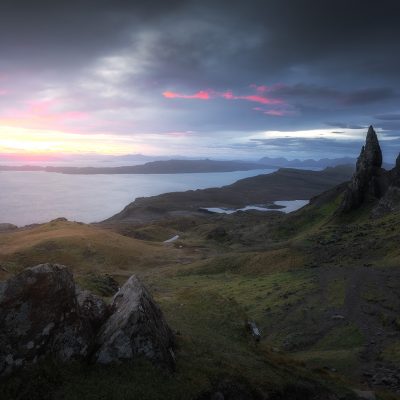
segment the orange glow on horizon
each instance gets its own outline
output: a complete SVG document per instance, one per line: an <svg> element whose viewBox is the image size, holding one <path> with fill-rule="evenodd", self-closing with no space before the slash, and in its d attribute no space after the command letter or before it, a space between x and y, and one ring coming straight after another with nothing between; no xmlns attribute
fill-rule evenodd
<svg viewBox="0 0 400 400"><path fill-rule="evenodd" d="M23 128L12 126L4 126L0 125L0 153L7 154L22 154L38 156L64 154L75 154L94 153L108 155L119 155L147 151L146 145L138 144L129 137L117 135L99 133L89 134L84 134L70 133L61 131Z"/></svg>

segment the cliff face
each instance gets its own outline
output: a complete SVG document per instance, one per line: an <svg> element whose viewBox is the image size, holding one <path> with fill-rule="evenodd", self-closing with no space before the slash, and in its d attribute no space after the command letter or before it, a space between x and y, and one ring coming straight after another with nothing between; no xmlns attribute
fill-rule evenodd
<svg viewBox="0 0 400 400"><path fill-rule="evenodd" d="M388 203L386 196L390 197L390 204L394 202L392 194L398 190L394 190L400 188L400 154L397 158L395 167L390 172L382 168L382 153L376 133L372 126L370 126L367 133L366 142L362 148L356 164L356 170L347 188L339 211L344 213L359 208L362 204L379 200L378 207L380 203Z"/></svg>

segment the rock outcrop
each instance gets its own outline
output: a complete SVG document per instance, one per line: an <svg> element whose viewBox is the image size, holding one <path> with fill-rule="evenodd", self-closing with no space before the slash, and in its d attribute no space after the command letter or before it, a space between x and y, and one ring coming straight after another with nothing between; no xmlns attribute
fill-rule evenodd
<svg viewBox="0 0 400 400"><path fill-rule="evenodd" d="M94 334L97 332L110 314L110 309L103 300L102 298L93 294L87 290L81 290L80 288L76 288L76 296L80 312L80 315L84 320L88 322Z"/></svg>
<svg viewBox="0 0 400 400"><path fill-rule="evenodd" d="M157 363L172 368L174 364L173 347L173 335L162 314L149 293L135 276L131 277L116 295L111 306L107 306L101 298L87 291L83 291L76 287L72 275L65 266L54 264L43 264L25 270L4 283L0 283L0 376L6 375L19 367L34 363L44 357L50 356L62 361L74 359L83 359L105 363L117 362L141 355Z"/></svg>
<svg viewBox="0 0 400 400"><path fill-rule="evenodd" d="M400 211L400 187L390 186L383 197L379 201L377 205L375 206L371 212L371 216L374 218L379 218L389 213L393 212Z"/></svg>
<svg viewBox="0 0 400 400"><path fill-rule="evenodd" d="M5 283L0 293L0 374L6 374L17 367L36 362L40 358L50 354L63 361L87 356L90 343L90 331L85 320L81 317L75 292L75 286L72 275L66 267L59 265L43 264L25 270Z"/></svg>
<svg viewBox="0 0 400 400"><path fill-rule="evenodd" d="M173 353L174 339L172 332L163 317L160 309L154 302L149 293L136 277L132 276L123 286L114 297L112 304L112 314L100 330L97 341L99 348L95 356L97 362L102 363L118 362L142 355L158 363L165 364L172 369L175 362Z"/></svg>
<svg viewBox="0 0 400 400"><path fill-rule="evenodd" d="M382 168L382 154L377 136L371 125L368 130L365 147L363 146L356 165L356 170L350 182L345 190L343 200L339 208L339 213L346 213L358 208L366 202L374 206L371 212L371 218L378 218L383 216L388 213L400 211L400 153L397 158L394 168L388 171Z"/></svg>
<svg viewBox="0 0 400 400"><path fill-rule="evenodd" d="M371 199L378 199L382 197L386 191L388 186L386 171L382 167L382 153L376 133L372 126L370 126L367 134L365 146L362 147L361 152L356 165L356 170L348 187L345 193L343 201L340 208L342 212L347 212L357 208L363 203Z"/></svg>
<svg viewBox="0 0 400 400"><path fill-rule="evenodd" d="M399 154L396 160L395 166L394 167L389 173L390 184L393 186L398 187L400 187L400 154Z"/></svg>

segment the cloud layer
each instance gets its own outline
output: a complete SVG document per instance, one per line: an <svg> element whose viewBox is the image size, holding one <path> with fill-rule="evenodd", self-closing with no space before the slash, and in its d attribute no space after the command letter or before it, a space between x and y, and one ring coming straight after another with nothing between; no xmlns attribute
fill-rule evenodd
<svg viewBox="0 0 400 400"><path fill-rule="evenodd" d="M39 129L86 137L84 150L97 151L99 134L119 142L126 152L149 151L156 153L223 156L229 148L232 156L253 158L271 153L285 155L288 146L307 157L355 155L364 133L357 129L354 147L338 133L341 129L363 128L372 123L388 137L397 138L400 132L400 74L400 54L397 50L400 37L400 4L394 0L382 0L379 4L360 0L325 2L314 0L251 0L247 2L235 0L194 1L186 0L135 2L124 0L82 0L78 5L65 1L4 0L0 9L0 123L2 139L11 143L17 128L30 129L30 139L34 141ZM318 137L277 138L264 132L314 131L321 128L332 133L321 142ZM385 143L388 153L395 155L397 140ZM263 137L263 142L252 141L256 135Z"/></svg>

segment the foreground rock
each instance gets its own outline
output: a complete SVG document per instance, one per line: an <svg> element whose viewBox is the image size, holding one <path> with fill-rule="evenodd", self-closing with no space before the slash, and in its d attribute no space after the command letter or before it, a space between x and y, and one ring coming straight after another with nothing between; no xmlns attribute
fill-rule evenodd
<svg viewBox="0 0 400 400"><path fill-rule="evenodd" d="M5 283L0 284L0 376L8 374L17 368L35 363L43 357L50 356L62 361L77 359L95 360L104 363L117 362L134 358L141 355L157 363L172 368L174 364L173 349L173 336L160 311L148 292L136 277L132 276L116 295L111 306L107 306L101 298L87 291L83 291L76 287L72 275L65 266L53 264L43 264L25 270Z"/></svg>
<svg viewBox="0 0 400 400"><path fill-rule="evenodd" d="M85 320L81 317L75 293L75 286L72 275L65 266L45 264L27 269L4 284L0 293L0 374L10 373L14 368L35 362L42 357L50 354L63 361L87 356L90 343L90 331Z"/></svg>
<svg viewBox="0 0 400 400"><path fill-rule="evenodd" d="M172 368L174 364L174 355L173 350L174 338L172 332L165 321L160 309L154 302L149 293L136 277L132 276L114 297L112 305L112 315L102 327L97 340L99 347L95 357L99 363L108 363L121 361L134 358L141 355Z"/></svg>

